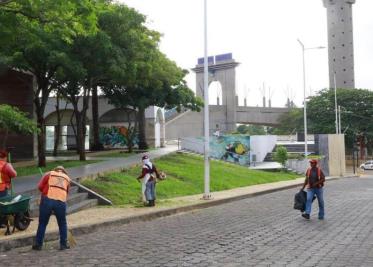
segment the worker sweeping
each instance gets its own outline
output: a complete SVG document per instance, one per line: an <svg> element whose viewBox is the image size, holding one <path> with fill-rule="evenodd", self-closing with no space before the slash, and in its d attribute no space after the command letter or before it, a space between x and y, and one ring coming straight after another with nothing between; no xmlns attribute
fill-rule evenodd
<svg viewBox="0 0 373 267"><path fill-rule="evenodd" d="M34 244L31 249L38 250L42 250L45 232L52 212L55 214L59 228L60 240L60 250L70 249L70 246L67 241L67 232L66 209L66 204L68 192L70 186L71 180L63 166L58 166L51 171L44 174L44 175L39 183L38 187L41 193L41 200L39 208L39 224Z"/></svg>

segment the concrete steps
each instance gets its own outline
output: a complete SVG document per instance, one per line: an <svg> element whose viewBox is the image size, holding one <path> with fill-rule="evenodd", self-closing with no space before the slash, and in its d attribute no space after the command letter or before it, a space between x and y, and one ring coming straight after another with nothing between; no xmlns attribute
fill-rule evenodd
<svg viewBox="0 0 373 267"><path fill-rule="evenodd" d="M98 205L98 200L89 198L89 194L86 192L79 192L79 190L78 186L72 186L70 189L67 201L67 213L69 214L85 209ZM32 194L33 198L30 202L30 212L31 217L38 217L39 215L39 208L38 201L40 197L40 193L39 192L36 194Z"/></svg>

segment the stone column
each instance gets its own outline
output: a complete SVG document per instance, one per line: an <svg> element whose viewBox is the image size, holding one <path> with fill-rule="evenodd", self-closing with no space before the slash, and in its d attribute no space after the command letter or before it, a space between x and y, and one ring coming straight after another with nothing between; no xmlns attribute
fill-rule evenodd
<svg viewBox="0 0 373 267"><path fill-rule="evenodd" d="M328 38L329 75L329 87L334 89L334 72L336 75L336 82L337 88L355 88L354 67L353 33L352 6L355 2L355 0L322 0L327 10Z"/></svg>

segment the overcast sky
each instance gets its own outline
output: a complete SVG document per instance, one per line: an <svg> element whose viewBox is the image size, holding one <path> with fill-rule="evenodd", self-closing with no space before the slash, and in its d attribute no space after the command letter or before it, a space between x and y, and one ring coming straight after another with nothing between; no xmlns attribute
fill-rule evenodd
<svg viewBox="0 0 373 267"><path fill-rule="evenodd" d="M250 106L262 105L263 83L265 84L267 101L270 94L272 101L272 106L284 106L288 96L298 105L302 105L303 97L302 59L301 48L297 41L297 37L304 43L306 47L327 46L327 35L326 12L321 0L208 0L208 45L209 55L232 53L235 60L241 63L237 70L237 86L236 90L242 104L246 95ZM189 70L197 64L197 58L203 57L203 0L120 0L125 4L136 9L141 13L147 16L147 26L163 34L160 46L161 50L181 67ZM356 87L373 89L373 19L371 15L373 11L373 0L357 0L353 7L355 66L355 73ZM328 87L328 60L327 49L306 51L307 95L312 94L323 88ZM188 85L195 91L195 76L192 72L187 76ZM210 95L216 100L216 88L211 88Z"/></svg>

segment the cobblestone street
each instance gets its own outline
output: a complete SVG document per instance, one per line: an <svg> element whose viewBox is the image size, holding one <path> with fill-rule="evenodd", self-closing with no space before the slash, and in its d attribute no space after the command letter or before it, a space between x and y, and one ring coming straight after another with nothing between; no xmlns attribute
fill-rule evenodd
<svg viewBox="0 0 373 267"><path fill-rule="evenodd" d="M116 228L109 228L77 238L78 246L68 251L56 251L57 243L47 244L47 248L40 252L34 252L29 247L0 253L1 266L166 266L368 266L373 266L373 178L347 178L327 183L325 190L326 218L323 222L317 219L317 200L314 204L310 222L305 220L292 208L294 195L298 189L291 189L218 206L146 222L126 225Z"/></svg>

